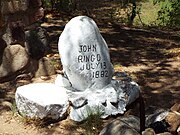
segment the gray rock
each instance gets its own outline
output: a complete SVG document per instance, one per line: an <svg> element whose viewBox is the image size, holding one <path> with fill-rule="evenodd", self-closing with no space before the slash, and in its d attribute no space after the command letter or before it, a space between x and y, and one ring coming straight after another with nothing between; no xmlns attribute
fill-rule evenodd
<svg viewBox="0 0 180 135"><path fill-rule="evenodd" d="M159 122L165 119L166 117L169 113L169 111L161 108L157 108L153 106L151 106L147 109L146 110L147 114L150 114L146 116L146 127L148 127L152 124L159 121ZM156 109L153 111L151 110Z"/></svg>
<svg viewBox="0 0 180 135"><path fill-rule="evenodd" d="M134 116L127 116L129 117L125 117L119 118L115 120L109 124L101 131L99 135L141 135L139 134L140 126L139 118L138 118Z"/></svg>
<svg viewBox="0 0 180 135"><path fill-rule="evenodd" d="M25 45L28 52L31 58L32 57L34 59L39 59L41 58L46 54L51 51L51 49L49 45L49 40L46 30L40 27L38 27L34 30L33 28L33 30L29 30L25 32L25 41L26 39L25 43L26 43Z"/></svg>
<svg viewBox="0 0 180 135"><path fill-rule="evenodd" d="M40 60L36 61L37 60L33 61L32 65L33 63L32 67L33 67L32 69L34 73L35 71L35 75L34 76L36 77L45 76L54 75L56 73L55 70L54 66L49 58L45 57L41 58Z"/></svg>
<svg viewBox="0 0 180 135"><path fill-rule="evenodd" d="M169 132L165 132L163 133L155 134L158 135L174 135Z"/></svg>
<svg viewBox="0 0 180 135"><path fill-rule="evenodd" d="M169 109L172 111L174 111L180 113L180 103L176 103Z"/></svg>
<svg viewBox="0 0 180 135"><path fill-rule="evenodd" d="M73 107L75 108L79 108L86 104L87 104L87 100L85 96L84 95L80 96L78 95L76 98L76 94L73 94L73 97L72 95L72 93L69 97L69 101L71 102Z"/></svg>
<svg viewBox="0 0 180 135"><path fill-rule="evenodd" d="M166 121L170 126L168 129L168 131L172 132L176 133L174 132L179 132L178 129L179 127L180 129L180 114L178 112L174 111L175 112L169 112L165 119Z"/></svg>
<svg viewBox="0 0 180 135"><path fill-rule="evenodd" d="M103 91L104 91L105 95L106 98L107 96L107 101L111 102L112 103L117 103L118 101L118 96L116 90L112 87L108 85L109 86L105 87Z"/></svg>
<svg viewBox="0 0 180 135"><path fill-rule="evenodd" d="M1 38L0 39L0 65L2 61L2 58L4 50L7 46L5 41ZM1 36L1 35L0 34L0 36Z"/></svg>
<svg viewBox="0 0 180 135"><path fill-rule="evenodd" d="M144 129L146 130L142 132L142 135L156 135L155 131L151 128L146 128L148 129Z"/></svg>
<svg viewBox="0 0 180 135"><path fill-rule="evenodd" d="M112 64L111 64L107 45L105 41L101 35L98 28L96 24L91 18L84 16L78 16L69 21L64 30L60 36L58 46L61 58L62 66L63 64L63 69L72 85L73 88L77 89L77 91L83 91L88 88L101 89L110 83L112 78L113 70Z"/></svg>
<svg viewBox="0 0 180 135"><path fill-rule="evenodd" d="M24 69L29 63L29 57L26 51L22 46L17 44L18 45L12 45L12 46L10 45L5 48L2 58L2 62L0 64L0 81L1 79L2 78L6 78L4 77L12 76L12 75L17 73L19 71L25 70Z"/></svg>
<svg viewBox="0 0 180 135"><path fill-rule="evenodd" d="M62 87L60 87L54 84L46 83L38 83L34 84L31 84L18 87L16 92L15 95L15 99L17 107L19 111L23 116L27 116L32 118L37 117L35 118L40 118L42 119L47 117L52 119L56 119L63 118L65 115L69 106L68 95L67 97L66 90Z"/></svg>
<svg viewBox="0 0 180 135"><path fill-rule="evenodd" d="M19 11L22 11L20 12L27 10L28 6L28 1L26 0L24 0L20 2L14 1L14 0L10 2L8 1L2 0L2 5L1 9L2 7L1 12L4 14L10 14L15 13Z"/></svg>

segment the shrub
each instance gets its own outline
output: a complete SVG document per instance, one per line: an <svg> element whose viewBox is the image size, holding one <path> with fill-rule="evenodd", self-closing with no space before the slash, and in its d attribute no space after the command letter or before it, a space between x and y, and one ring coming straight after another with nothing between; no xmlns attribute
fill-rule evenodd
<svg viewBox="0 0 180 135"><path fill-rule="evenodd" d="M180 28L180 22L179 24L180 20L180 0L154 0L154 4L155 4L159 3L160 5L160 10L158 11L158 15L159 25L170 27Z"/></svg>

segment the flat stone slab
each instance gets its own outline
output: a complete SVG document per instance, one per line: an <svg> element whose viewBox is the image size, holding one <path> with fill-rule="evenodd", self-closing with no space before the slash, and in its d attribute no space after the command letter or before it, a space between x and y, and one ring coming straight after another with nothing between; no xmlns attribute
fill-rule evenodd
<svg viewBox="0 0 180 135"><path fill-rule="evenodd" d="M27 116L33 118L35 117L40 118L42 119L46 117L54 119L58 119L62 117L63 117L66 112L68 107L69 107L68 97L66 93L66 89L62 87L60 87L54 84L48 83L33 83L35 84L30 84L18 87L16 92L15 95L16 104L19 111L23 116Z"/></svg>

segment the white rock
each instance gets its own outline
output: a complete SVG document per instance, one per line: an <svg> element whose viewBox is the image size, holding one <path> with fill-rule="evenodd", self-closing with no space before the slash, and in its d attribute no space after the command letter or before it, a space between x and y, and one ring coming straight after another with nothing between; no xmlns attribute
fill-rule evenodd
<svg viewBox="0 0 180 135"><path fill-rule="evenodd" d="M77 89L77 91L83 91L88 88L101 89L110 83L112 78L113 71L114 71L111 63L108 49L107 45L105 41L101 35L98 28L96 24L91 18L84 16L78 16L69 21L66 26L59 39L58 47L60 54L64 72L66 73L67 77L71 83L73 88Z"/></svg>
<svg viewBox="0 0 180 135"><path fill-rule="evenodd" d="M68 79L63 76L60 74L58 74L55 81L55 84L62 87L71 87L71 85Z"/></svg>
<svg viewBox="0 0 180 135"><path fill-rule="evenodd" d="M72 92L68 94L69 100L71 101L72 105L72 107L70 111L70 118L75 121L80 121L84 120L88 117L88 113L85 111L89 110L93 111L94 109L92 108L97 108L98 105L101 109L101 118L107 118L107 117L112 115L123 114L126 110L126 106L132 102L136 100L139 95L139 87L137 87L138 85L133 82L125 82L125 84L123 85L121 84L123 83L115 80L114 79L111 83L102 89L86 89L85 91L81 92Z"/></svg>
<svg viewBox="0 0 180 135"><path fill-rule="evenodd" d="M88 98L88 102L91 103L96 104L97 103L101 103L102 104L106 102L105 92L101 89L95 89L97 90L92 89L94 90L89 89L87 90L86 91L86 95L85 93L87 100Z"/></svg>
<svg viewBox="0 0 180 135"><path fill-rule="evenodd" d="M85 95L84 94L86 93L82 92L70 92L72 93L68 93L69 100L74 108L78 108L81 107L87 103L87 100Z"/></svg>
<svg viewBox="0 0 180 135"><path fill-rule="evenodd" d="M89 104L83 106L83 107L76 109L78 108L71 107L70 112L70 119L74 120L75 121L80 122L86 119L91 115L99 115L100 118L103 113L104 115L105 110L104 106L96 102L94 105L91 101Z"/></svg>
<svg viewBox="0 0 180 135"><path fill-rule="evenodd" d="M118 101L118 96L116 90L115 91L114 87L112 87L108 85L108 86L103 89L103 92L105 92L105 96L108 101L112 103L117 103Z"/></svg>
<svg viewBox="0 0 180 135"><path fill-rule="evenodd" d="M106 101L105 113L100 117L103 118L107 118L108 116L115 115L119 114L119 113L116 107L112 105L109 101Z"/></svg>
<svg viewBox="0 0 180 135"><path fill-rule="evenodd" d="M67 93L66 95L66 89L62 87L58 87L57 85L49 83L36 83L34 84L30 84L18 87L16 92L15 95L16 104L18 109L21 114L32 118L34 117L41 118L41 119L46 117L54 119L62 118L66 112L69 105Z"/></svg>

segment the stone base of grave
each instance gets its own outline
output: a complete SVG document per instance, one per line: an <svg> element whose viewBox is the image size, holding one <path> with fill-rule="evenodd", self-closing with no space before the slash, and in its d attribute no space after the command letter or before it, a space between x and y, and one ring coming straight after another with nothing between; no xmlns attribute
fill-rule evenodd
<svg viewBox="0 0 180 135"><path fill-rule="evenodd" d="M128 76L124 75L124 73L119 73L119 79L121 78L121 80L116 79L117 80L112 80L110 84L106 86L102 89L89 89L89 88L82 92L77 92L77 90L72 88L70 85L70 81L68 84L68 79L64 77L61 75L58 76L55 82L58 85L62 87L66 87L68 95L68 100L69 100L71 104L70 109L70 119L74 120L75 121L80 121L78 122L85 120L89 115L94 114L98 114L102 117L100 118L105 118L112 115L122 114L126 111L126 107L129 103L130 104L136 100L139 96L139 88L138 84L132 81L131 80Z"/></svg>
<svg viewBox="0 0 180 135"><path fill-rule="evenodd" d="M47 83L37 83L35 84L30 84L18 87L15 96L16 104L19 111L23 116L27 116L33 118L42 118L40 119L47 118L56 119L63 118L66 113L69 106L68 98L65 88L56 86L55 84Z"/></svg>
<svg viewBox="0 0 180 135"><path fill-rule="evenodd" d="M85 120L89 115L96 114L100 115L101 118L105 118L112 115L123 114L126 110L126 106L131 103L135 101L139 96L139 86L129 78L127 76L123 76L125 73L119 73L119 77L120 79L112 80L110 84L106 86L102 89L89 89L89 88L82 92L77 92L77 90L72 87L68 79L61 75L58 75L55 81L55 84L47 83L39 83L26 85L18 87L16 93L15 97L18 110L21 114L32 118L35 117L40 118L44 118L49 117L47 118L57 119L62 118L67 111L67 108L70 107L70 119L74 120L79 122Z"/></svg>

